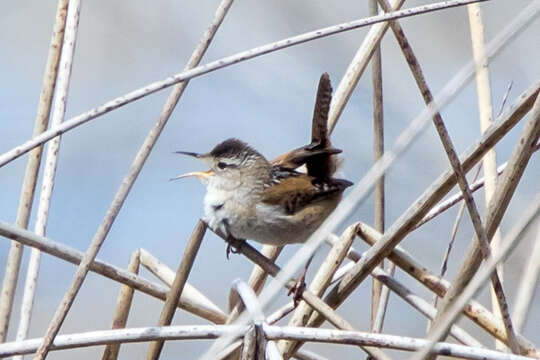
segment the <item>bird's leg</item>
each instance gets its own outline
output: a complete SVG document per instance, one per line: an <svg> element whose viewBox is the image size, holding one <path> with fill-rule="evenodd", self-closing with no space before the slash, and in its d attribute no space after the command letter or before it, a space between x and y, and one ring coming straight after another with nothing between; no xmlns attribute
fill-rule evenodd
<svg viewBox="0 0 540 360"><path fill-rule="evenodd" d="M241 242L242 240L236 238L231 234L230 229L230 225L227 218L226 220L226 218L221 221L223 231L225 236L224 237L224 238L227 243L226 252L226 257L228 261L230 253L236 254L240 251L236 250L240 245L241 247Z"/></svg>
<svg viewBox="0 0 540 360"><path fill-rule="evenodd" d="M228 261L230 253L236 254L240 252L240 251L236 249L241 245L240 243L242 240L237 239L233 237L229 234L227 238L226 257Z"/></svg>
<svg viewBox="0 0 540 360"><path fill-rule="evenodd" d="M293 299L295 308L298 304L302 299L302 294L306 287L306 285L305 280L308 268L309 267L312 260L313 260L314 254L312 254L310 258L308 260L298 279L296 279L295 284L289 291L288 294L289 295L293 294Z"/></svg>

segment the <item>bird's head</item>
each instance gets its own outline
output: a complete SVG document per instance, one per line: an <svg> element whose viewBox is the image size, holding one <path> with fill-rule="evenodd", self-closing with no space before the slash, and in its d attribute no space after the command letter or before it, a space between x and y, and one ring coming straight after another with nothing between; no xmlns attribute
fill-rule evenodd
<svg viewBox="0 0 540 360"><path fill-rule="evenodd" d="M203 184L216 186L221 188L232 189L241 185L248 179L258 178L265 179L269 176L270 166L267 160L258 152L249 146L245 142L232 138L224 141L215 146L210 152L201 154L192 152L178 151L176 153L190 156L199 159L208 165L210 169L206 171L196 171L183 174L176 177L170 180L175 180L187 177L197 177Z"/></svg>

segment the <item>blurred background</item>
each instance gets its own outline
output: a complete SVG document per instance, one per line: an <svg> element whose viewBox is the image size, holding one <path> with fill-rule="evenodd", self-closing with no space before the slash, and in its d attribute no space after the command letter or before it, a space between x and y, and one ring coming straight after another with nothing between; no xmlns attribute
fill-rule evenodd
<svg viewBox="0 0 540 360"><path fill-rule="evenodd" d="M310 141L312 110L320 73L329 72L335 89L368 29L362 28L276 52L199 77L191 81L116 220L97 258L125 268L133 251L143 247L175 270L197 219L202 215L203 186L192 178L176 183L167 180L183 172L205 169L198 161L171 153L176 150L203 152L230 136L242 139L270 158ZM83 3L66 115L68 119L129 91L181 71L211 20L219 1L116 1L92 0ZM170 90L165 90L109 113L66 134L62 139L47 233L47 237L85 251L145 136L156 119ZM31 137L57 1L2 2L0 14L0 67L2 83L0 90L0 154ZM365 1L275 1L267 2L235 1L202 62L207 62L283 38L330 25L369 16ZM420 63L434 94L472 58L467 10L458 8L400 20ZM431 124L386 173L387 227L450 165L434 128ZM333 144L343 150L344 163L340 176L357 183L372 164L372 128L371 81L369 68L361 79L333 134ZM395 39L389 30L382 43L385 131L386 149L390 147L401 132L423 108L423 102ZM513 82L509 103L540 77L540 22L536 20L495 58L490 66L493 106L497 113L509 83ZM230 286L235 278L247 279L253 265L237 254L226 260L224 242L208 232L188 281L225 309ZM60 332L68 333L109 328L119 285L90 272ZM75 266L44 254L29 337L41 337L75 272ZM458 208L452 209L408 236L401 245L437 274ZM459 153L480 136L475 83L470 84L441 112ZM23 156L0 169L0 220L14 223L27 156ZM422 338L426 329L426 320L396 296L391 295L383 332ZM540 188L538 155L533 155L501 226L504 236ZM530 2L493 0L482 4L487 41L491 39ZM369 330L370 281L365 281L339 310L358 330ZM156 325L163 303L137 291L128 323L130 327ZM531 232L507 261L505 283L511 307L520 273L536 235ZM161 359L196 358L210 345L209 341L169 342L165 346ZM448 279L452 279L473 234L468 216L465 212L451 257ZM357 359L358 348L331 345L308 345L312 349L330 358ZM523 335L540 346L540 299L536 297ZM94 359L101 356L102 346L50 353L49 359ZM25 249L8 340L14 340L29 250ZM497 147L498 164L507 160L523 126L517 125ZM373 204L370 196L346 223L359 220L372 224ZM128 344L121 347L120 358L143 358L147 344ZM398 270L395 276L427 299L432 297L422 286ZM172 324L204 324L204 321L178 310ZM0 274L2 278L11 241L0 238ZM491 339L467 321L462 321L467 329L491 347ZM289 245L277 262L282 264L298 250L300 245ZM427 1L407 1L403 7L417 6ZM483 210L483 191L476 193L479 207ZM283 294L276 302L275 308L287 301ZM367 247L356 239L355 247L363 251ZM397 358L406 358L407 353L390 353ZM486 290L479 299L487 304ZM144 269L141 275L153 279Z"/></svg>

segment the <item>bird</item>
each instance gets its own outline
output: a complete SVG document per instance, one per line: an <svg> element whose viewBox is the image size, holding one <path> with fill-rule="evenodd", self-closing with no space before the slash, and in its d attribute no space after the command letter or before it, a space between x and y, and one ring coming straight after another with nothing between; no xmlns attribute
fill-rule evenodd
<svg viewBox="0 0 540 360"><path fill-rule="evenodd" d="M328 74L324 73L320 78L312 124L312 141L308 145L297 148L273 160L269 161L259 152L242 140L231 138L224 140L207 153L180 151L175 152L203 161L210 170L189 172L170 179L175 180L190 177L198 178L206 187L206 193L204 197L204 219L210 228L223 234L228 238L242 240L249 239L260 243L281 246L288 244L305 242L337 206L345 189L353 184L349 181L332 177L337 167L338 162L335 156L342 151L331 146L327 130L327 119L332 90ZM303 165L308 169L305 173L297 169ZM227 259L230 250L230 244L227 248Z"/></svg>

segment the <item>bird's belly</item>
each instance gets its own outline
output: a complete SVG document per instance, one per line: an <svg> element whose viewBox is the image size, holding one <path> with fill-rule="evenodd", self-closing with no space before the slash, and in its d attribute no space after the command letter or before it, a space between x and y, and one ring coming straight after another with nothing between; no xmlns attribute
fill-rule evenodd
<svg viewBox="0 0 540 360"><path fill-rule="evenodd" d="M205 203L205 220L212 229L219 229L226 234L229 234L238 239L254 240L260 243L280 246L292 243L304 243L333 210L335 206L323 203L313 205L293 215L285 214L280 206L261 204L250 206L234 202L229 200L223 203Z"/></svg>
<svg viewBox="0 0 540 360"><path fill-rule="evenodd" d="M261 243L281 246L293 243L304 243L309 237L320 225L331 212L334 208L312 208L294 215L285 214L280 207L269 205L260 204L256 206L255 217L246 216L237 218L231 222L231 231L233 235L238 238L254 240Z"/></svg>

